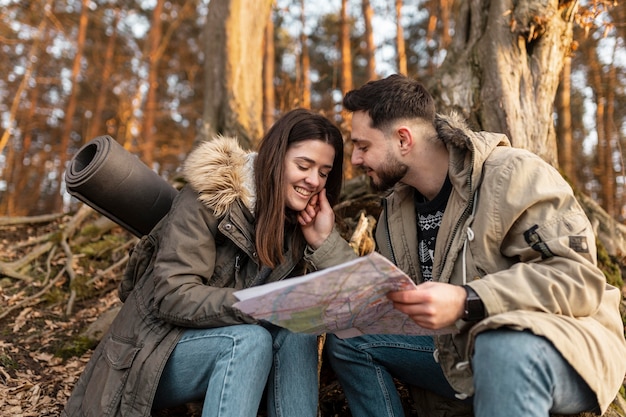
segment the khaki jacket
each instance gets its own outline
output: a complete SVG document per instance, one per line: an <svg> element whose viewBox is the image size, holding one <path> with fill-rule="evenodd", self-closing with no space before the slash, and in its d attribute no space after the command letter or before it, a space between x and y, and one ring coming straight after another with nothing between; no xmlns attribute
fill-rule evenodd
<svg viewBox="0 0 626 417"><path fill-rule="evenodd" d="M185 162L183 173L188 183L177 196L168 215L146 236L134 248L120 287L120 297L124 303L120 312L95 350L64 409L62 416L149 416L161 373L171 353L186 327L207 328L246 323L255 323L254 319L233 308L236 299L233 294L236 290L301 274L304 270L301 253L294 258L288 248L285 262L272 270L259 268L255 247L253 166L254 154L244 152L234 139L216 138L201 145L191 153ZM321 253L333 253L329 248L336 246L341 238L336 231L320 249ZM340 263L331 257L320 262Z"/></svg>
<svg viewBox="0 0 626 417"><path fill-rule="evenodd" d="M597 268L595 238L591 225L568 185L557 171L535 155L524 150L512 148L505 135L471 131L454 115L437 118L438 134L450 151L449 175L453 186L435 248L433 277L437 281L461 285L467 283L475 290L484 302L487 318L472 326L460 320L457 324L460 333L435 337L439 361L449 382L462 398L473 394L472 370L469 364L475 336L484 330L504 327L529 330L550 340L567 361L574 367L596 394L600 408L604 412L619 390L626 373L626 345L622 321L619 313L620 291L606 283L603 273ZM421 277L418 255L417 231L413 188L400 184L385 200L376 233L379 251L420 283Z"/></svg>

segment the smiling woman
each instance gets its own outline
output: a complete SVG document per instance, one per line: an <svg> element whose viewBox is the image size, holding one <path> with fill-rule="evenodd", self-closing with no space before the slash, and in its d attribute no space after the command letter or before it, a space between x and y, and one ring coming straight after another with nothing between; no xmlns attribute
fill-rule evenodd
<svg viewBox="0 0 626 417"><path fill-rule="evenodd" d="M305 109L295 109L282 116L262 139L258 153L244 151L235 138L217 137L201 144L191 152L184 165L183 174L187 183L177 195L168 214L134 248L120 286L120 296L124 304L84 370L64 411L64 416L97 415L103 409L114 410L111 415L148 415L153 410L173 407L195 401L204 402L202 416L214 415L215 409L226 410L233 416L256 416L263 393L267 392L267 413L275 417L279 408L285 415L316 416L318 407L318 348L316 336L297 333L257 320L233 307L236 290L301 275L308 271L337 264L355 254L332 226L317 227L315 220L300 227L297 216L313 201L316 210L332 211L331 205L338 200L342 178L343 142L340 130L324 117Z"/></svg>

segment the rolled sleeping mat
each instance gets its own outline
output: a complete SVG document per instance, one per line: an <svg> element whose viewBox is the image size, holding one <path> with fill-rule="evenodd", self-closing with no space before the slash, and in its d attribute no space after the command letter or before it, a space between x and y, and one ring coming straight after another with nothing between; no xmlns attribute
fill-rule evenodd
<svg viewBox="0 0 626 417"><path fill-rule="evenodd" d="M109 136L99 136L84 145L71 160L65 175L66 186L70 194L139 237L149 233L152 228L161 220L170 209L172 202L179 191Z"/></svg>

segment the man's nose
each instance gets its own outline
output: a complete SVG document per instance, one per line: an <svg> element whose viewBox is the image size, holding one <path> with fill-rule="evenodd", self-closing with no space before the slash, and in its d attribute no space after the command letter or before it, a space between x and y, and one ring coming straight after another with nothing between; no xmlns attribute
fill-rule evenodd
<svg viewBox="0 0 626 417"><path fill-rule="evenodd" d="M361 156L359 151L354 149L351 155L351 163L356 166L357 166L361 165L363 161L362 156Z"/></svg>

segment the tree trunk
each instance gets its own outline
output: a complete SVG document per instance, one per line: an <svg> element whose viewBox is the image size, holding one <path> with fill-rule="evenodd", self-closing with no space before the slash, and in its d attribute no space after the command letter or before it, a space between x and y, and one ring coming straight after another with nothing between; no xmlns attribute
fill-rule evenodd
<svg viewBox="0 0 626 417"><path fill-rule="evenodd" d="M63 127L61 133L61 138L60 145L58 149L59 160L59 164L57 172L57 178L61 179L68 159L68 154L70 139L74 124L74 115L76 110L79 92L79 76L81 72L81 65L85 44L88 21L88 13L90 0L82 0L81 9L79 20L78 37L76 43L76 50L72 67L70 83L71 89L69 94L68 101L65 111ZM62 196L60 192L55 192L53 200L53 211L60 211L62 203Z"/></svg>
<svg viewBox="0 0 626 417"><path fill-rule="evenodd" d="M206 44L205 71L206 87L204 103L202 140L207 140L218 134L236 136L244 148L249 148L263 135L262 110L262 88L263 36L272 6L273 0L232 0L210 2L205 34Z"/></svg>
<svg viewBox="0 0 626 417"><path fill-rule="evenodd" d="M401 19L402 17L402 12L403 0L395 0L396 26L396 40L397 62L398 73L403 74L408 74L406 50L403 27Z"/></svg>
<svg viewBox="0 0 626 417"><path fill-rule="evenodd" d="M103 128L103 113L106 107L106 103L110 86L109 82L114 69L115 46L117 38L117 28L120 18L120 13L119 9L115 9L115 17L114 22L111 26L112 32L108 37L105 50L101 76L99 80L99 87L96 96L93 113L87 136L84 139L85 143L90 140L102 134L106 133ZM103 34L106 36L106 29Z"/></svg>
<svg viewBox="0 0 626 417"><path fill-rule="evenodd" d="M274 32L274 25L271 13L267 20L267 25L264 37L263 75L263 129L268 130L273 124L275 120L274 113L276 106L274 82L275 70L275 55Z"/></svg>
<svg viewBox="0 0 626 417"><path fill-rule="evenodd" d="M557 115L556 132L557 140L558 162L562 172L570 181L577 186L581 186L575 171L573 157L573 139L571 115L571 57L566 57L565 59L560 81L557 91L555 108Z"/></svg>
<svg viewBox="0 0 626 417"><path fill-rule="evenodd" d="M438 108L445 111L458 110L471 122L473 128L504 133L508 135L514 146L531 150L553 165L557 165L555 132L552 119L554 99L564 59L570 52L575 1L568 3L566 7L560 7L558 0L532 0L521 2L474 0L461 3L455 26L456 33L445 61L435 76L431 90L439 100Z"/></svg>
<svg viewBox="0 0 626 417"><path fill-rule="evenodd" d="M156 139L154 134L155 124L155 115L158 104L159 69L159 65L161 58L160 46L162 41L162 16L165 0L158 0L153 10L152 19L148 40L147 63L146 63L148 74L147 84L147 89L143 114L144 114L140 141L141 145L141 154L143 162L151 168L152 168L154 160L154 153L156 146Z"/></svg>
<svg viewBox="0 0 626 417"><path fill-rule="evenodd" d="M369 0L362 0L362 9L365 31L364 30L365 45L365 57L367 61L367 76L368 80L374 80L378 78L376 71L376 66L375 47L372 23L373 15L373 11Z"/></svg>
<svg viewBox="0 0 626 417"><path fill-rule="evenodd" d="M300 16L302 28L300 35L301 55L300 59L301 63L300 67L301 71L301 107L307 108L311 108L311 91L310 68L310 59L308 47L308 41L307 36L304 30L306 21L305 8L305 0L301 0L301 16Z"/></svg>
<svg viewBox="0 0 626 417"><path fill-rule="evenodd" d="M615 217L617 213L616 194L617 192L615 179L616 175L614 157L617 151L616 147L617 137L614 120L615 106L615 89L617 88L616 75L616 70L614 64L609 64L606 76L606 88L605 93L606 101L604 129L605 129L604 135L606 144L605 159L602 165L605 171L605 182L603 185L603 200L605 201L604 208L611 217Z"/></svg>
<svg viewBox="0 0 626 417"><path fill-rule="evenodd" d="M349 91L353 89L352 68L352 59L350 41L350 25L347 7L348 0L341 0L340 25L341 64L341 90L344 95Z"/></svg>

